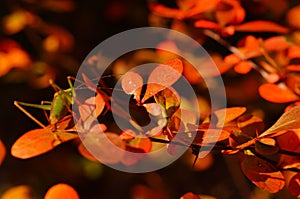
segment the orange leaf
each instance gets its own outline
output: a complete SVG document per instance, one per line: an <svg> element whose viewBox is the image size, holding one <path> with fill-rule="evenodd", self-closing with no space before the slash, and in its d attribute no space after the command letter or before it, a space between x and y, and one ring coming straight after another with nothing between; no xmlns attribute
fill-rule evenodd
<svg viewBox="0 0 300 199"><path fill-rule="evenodd" d="M224 62L228 64L233 65L238 64L241 60L242 59L238 56L234 54L231 54L229 55L224 58Z"/></svg>
<svg viewBox="0 0 300 199"><path fill-rule="evenodd" d="M282 190L285 184L285 180L283 174L274 167L273 165L266 161L258 158L254 156L245 155L243 160L241 163L241 167L243 172L255 185L264 190L270 193L276 193L281 190Z"/></svg>
<svg viewBox="0 0 300 199"><path fill-rule="evenodd" d="M143 80L141 76L138 74L134 72L128 71L122 78L122 88L126 94L130 94L130 95L134 94L135 98L139 103L140 100L140 96L142 89L143 84Z"/></svg>
<svg viewBox="0 0 300 199"><path fill-rule="evenodd" d="M190 192L187 193L180 198L181 199L201 199L200 196L197 195Z"/></svg>
<svg viewBox="0 0 300 199"><path fill-rule="evenodd" d="M295 101L299 99L299 96L298 96L291 91L291 90L287 88L283 88L275 84L270 84L270 83L268 84L264 84L260 86L258 90L261 97L268 101L278 103L284 103L291 102Z"/></svg>
<svg viewBox="0 0 300 199"><path fill-rule="evenodd" d="M11 149L11 154L15 157L23 159L25 159L37 156L47 152L53 149L56 145L60 144L60 142L53 132L52 133L50 129L35 129L26 133L19 138L13 145Z"/></svg>
<svg viewBox="0 0 300 199"><path fill-rule="evenodd" d="M194 7L185 11L185 16L183 17L188 18L197 15L204 12L212 9L215 8L220 1L221 0L197 0Z"/></svg>
<svg viewBox="0 0 300 199"><path fill-rule="evenodd" d="M181 76L183 69L183 64L181 60L176 58L168 61L158 66L153 70L149 76L147 84L147 88L144 96L142 100L142 102L144 102L151 97L156 94L160 91L168 87L169 87L177 81Z"/></svg>
<svg viewBox="0 0 300 199"><path fill-rule="evenodd" d="M68 184L60 183L61 184L57 184L49 188L44 197L44 199L60 199L62 198L67 199L79 199L79 196L75 189L69 185Z"/></svg>
<svg viewBox="0 0 300 199"><path fill-rule="evenodd" d="M199 28L203 28L214 29L219 28L219 25L216 23L208 20L200 19L201 20L197 20L194 24L195 27Z"/></svg>
<svg viewBox="0 0 300 199"><path fill-rule="evenodd" d="M1 140L0 141L0 165L1 165L4 159L6 154L6 150L5 146Z"/></svg>
<svg viewBox="0 0 300 199"><path fill-rule="evenodd" d="M247 32L273 32L285 34L289 32L289 29L277 24L273 22L260 20L256 20L258 21L252 21L244 23L240 25L236 25L235 28L236 31Z"/></svg>
<svg viewBox="0 0 300 199"><path fill-rule="evenodd" d="M150 152L152 147L152 144L151 140L147 137L141 137L139 136L132 140L128 143L128 146L142 150L145 154L146 153Z"/></svg>
<svg viewBox="0 0 300 199"><path fill-rule="evenodd" d="M247 111L245 107L232 107L230 108L226 108L215 111L214 114L215 115L217 119L217 123L216 126L218 127L222 127L222 125L223 125L231 121L232 121L240 116Z"/></svg>
<svg viewBox="0 0 300 199"><path fill-rule="evenodd" d="M291 46L288 50L288 56L287 54L288 58L292 59L295 58L300 58L300 46Z"/></svg>
<svg viewBox="0 0 300 199"><path fill-rule="evenodd" d="M163 17L169 18L182 19L184 16L184 11L183 11L179 9L169 8L165 6L160 4L155 4L153 3L149 5L149 7L153 14Z"/></svg>
<svg viewBox="0 0 300 199"><path fill-rule="evenodd" d="M273 125L263 133L259 136L262 137L268 135L272 135L273 133L280 132L286 130L296 129L300 128L300 117L299 119L300 113L300 106L297 106L293 107L286 112L278 119L274 125ZM276 134L277 136L279 135L277 134Z"/></svg>
<svg viewBox="0 0 300 199"><path fill-rule="evenodd" d="M300 197L300 174L299 172L293 176L289 182L288 186L288 190L290 191L293 196Z"/></svg>
<svg viewBox="0 0 300 199"><path fill-rule="evenodd" d="M224 0L218 5L216 13L216 18L220 25L223 26L227 25L228 24L236 24L240 23L244 20L245 16L245 10L243 9L238 1Z"/></svg>
<svg viewBox="0 0 300 199"><path fill-rule="evenodd" d="M52 132L49 126L44 129L35 129L28 132L21 136L13 145L11 149L11 154L15 157L23 159L25 159L37 156L45 153L53 149L60 144L67 141L77 138L77 134L71 133L65 132L67 131L62 131Z"/></svg>
<svg viewBox="0 0 300 199"><path fill-rule="evenodd" d="M275 37L271 37L265 40L264 40L263 44L264 42L264 48L268 51L279 51L287 49L290 45L286 37L284 36L273 36Z"/></svg>
<svg viewBox="0 0 300 199"><path fill-rule="evenodd" d="M246 74L250 72L252 68L252 63L248 61L241 61L241 62L234 66L234 68L235 72L236 72L240 74Z"/></svg>
<svg viewBox="0 0 300 199"><path fill-rule="evenodd" d="M109 132L105 133L101 132L88 132L83 141L83 142L88 149L89 152L94 156L101 162L105 164L114 164L120 162L124 156L126 145L125 147L125 142L121 139L119 135L114 133Z"/></svg>
<svg viewBox="0 0 300 199"><path fill-rule="evenodd" d="M284 68L288 71L295 72L300 72L300 65L296 65L292 64L293 65L289 65Z"/></svg>

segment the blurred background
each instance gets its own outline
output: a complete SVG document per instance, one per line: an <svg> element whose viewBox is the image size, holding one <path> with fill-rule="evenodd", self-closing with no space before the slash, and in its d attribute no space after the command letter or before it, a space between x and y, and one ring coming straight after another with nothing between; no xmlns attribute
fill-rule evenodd
<svg viewBox="0 0 300 199"><path fill-rule="evenodd" d="M10 188L21 185L31 186L33 198L42 198L48 188L53 185L62 182L69 184L75 188L82 199L97 199L101 198L112 199L178 199L187 192L211 196L211 198L228 199L245 199L294 198L285 190L272 196L255 187L242 175L237 156L224 156L217 152L197 161L196 167L192 167L193 157L190 150L181 158L167 167L155 172L140 174L134 174L119 172L99 163L91 162L80 155L72 142L65 143L52 151L43 155L26 160L21 160L10 156L10 148L17 138L26 132L38 126L12 104L16 100L38 104L42 100L51 100L54 93L53 89L49 86L49 79L52 79L63 88L68 88L67 79L68 75L74 76L85 56L98 44L107 38L117 33L134 28L164 24L168 27L169 21L159 19L151 14L146 0L106 0L100 1L90 0L3 0L0 3L0 97L0 137L7 149L6 157L0 168L0 195ZM264 117L268 127L281 113L285 106L267 102L261 99L257 93L258 86L261 82L259 74L252 70L247 77L229 72L223 75L227 93L229 106L247 106L250 110ZM264 1L243 1L249 18L258 18L262 16L280 22L284 19L284 10L296 4L294 1L285 1L288 7L276 10L277 15L266 15L263 9L269 9L271 5ZM221 46L209 40L202 44L209 53L217 52L222 55L229 53ZM35 109L27 109L45 125L47 121L42 111ZM176 1L159 1L171 7L176 6ZM240 34L236 37L229 37L228 41L235 42L244 35ZM189 29L194 35L198 32Z"/></svg>

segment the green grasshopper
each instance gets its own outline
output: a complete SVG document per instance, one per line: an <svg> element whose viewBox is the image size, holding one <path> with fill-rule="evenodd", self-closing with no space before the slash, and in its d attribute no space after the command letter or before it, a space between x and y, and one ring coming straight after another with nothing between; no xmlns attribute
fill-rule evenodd
<svg viewBox="0 0 300 199"><path fill-rule="evenodd" d="M72 77L67 77L70 88L69 88L63 90L51 80L50 81L51 86L56 90L55 94L54 94L52 102L46 101L42 101L41 104L34 104L16 101L14 101L14 105L17 107L30 118L43 128L47 127L44 125L34 117L26 110L21 106L24 106L42 109L45 111L50 111L49 118L46 113L46 115L50 125L54 125L58 123L60 120L66 116L68 112L71 112L70 107L73 103L73 98L75 95L74 89L71 81Z"/></svg>

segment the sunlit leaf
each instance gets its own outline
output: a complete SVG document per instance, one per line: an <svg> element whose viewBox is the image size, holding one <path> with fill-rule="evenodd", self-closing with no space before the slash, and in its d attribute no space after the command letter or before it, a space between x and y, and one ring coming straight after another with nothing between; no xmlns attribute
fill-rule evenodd
<svg viewBox="0 0 300 199"><path fill-rule="evenodd" d="M221 1L221 2L218 6L216 12L216 18L220 25L223 26L227 25L228 24L237 24L241 23L244 19L246 13L242 6L241 8L240 2L236 1Z"/></svg>
<svg viewBox="0 0 300 199"><path fill-rule="evenodd" d="M60 144L60 142L53 132L52 133L50 129L35 129L26 133L19 138L13 145L11 149L11 154L15 157L23 159L25 159L37 156L47 152L53 149L56 145Z"/></svg>
<svg viewBox="0 0 300 199"><path fill-rule="evenodd" d="M149 7L152 13L157 15L160 16L168 18L172 18L181 19L184 17L184 11L180 10L181 9L169 8L161 4L155 4L153 3L149 5Z"/></svg>
<svg viewBox="0 0 300 199"><path fill-rule="evenodd" d="M77 192L74 188L67 184L61 183L53 186L48 189L44 197L44 199L62 199L60 198L69 199L79 199L79 196Z"/></svg>
<svg viewBox="0 0 300 199"><path fill-rule="evenodd" d="M246 112L247 109L244 107L232 107L230 108L226 108L218 110L214 112L214 116L215 116L217 120L217 124L216 125L217 127L221 127L225 124L237 118L242 115L242 114Z"/></svg>
<svg viewBox="0 0 300 199"><path fill-rule="evenodd" d="M277 86L279 85L268 83L270 84L264 84L260 86L258 90L261 97L268 101L278 103L285 103L295 101L299 99L299 96L298 96L291 91L290 89L283 87Z"/></svg>
<svg viewBox="0 0 300 199"><path fill-rule="evenodd" d="M274 125L273 125L263 133L259 136L261 137L272 134L272 133L277 132L284 131L282 130L296 129L300 128L300 106L296 106L290 109L281 116Z"/></svg>
<svg viewBox="0 0 300 199"><path fill-rule="evenodd" d="M128 71L122 78L122 87L125 93L130 95L134 94L136 100L139 101L140 101L140 96L143 84L143 80L141 76L138 74L134 72Z"/></svg>
<svg viewBox="0 0 300 199"><path fill-rule="evenodd" d="M145 154L146 153L150 152L152 147L152 143L150 139L148 137L144 137L138 136L140 137L137 137L130 141L127 145L134 148L142 150Z"/></svg>
<svg viewBox="0 0 300 199"><path fill-rule="evenodd" d="M142 102L144 102L151 97L160 91L161 91L166 88L169 87L177 81L181 76L183 69L183 64L181 60L179 59L172 59L158 66L153 70L149 76L147 84L147 88L144 96L142 100Z"/></svg>
<svg viewBox="0 0 300 199"><path fill-rule="evenodd" d="M238 118L237 123L238 128L240 128L244 134L250 137L255 137L257 133L259 134L263 131L265 127L264 123L262 119L256 116L250 114L246 114Z"/></svg>
<svg viewBox="0 0 300 199"><path fill-rule="evenodd" d="M291 65L286 66L285 68L287 71L300 72L300 65L291 64Z"/></svg>
<svg viewBox="0 0 300 199"><path fill-rule="evenodd" d="M84 141L85 146L87 146L90 153L98 159L101 163L108 164L113 164L117 163L121 161L124 155L126 146L124 141L122 140L118 134L113 133L109 132L105 133L101 132L88 132L88 133L85 137Z"/></svg>
<svg viewBox="0 0 300 199"><path fill-rule="evenodd" d="M299 74L295 74L291 73L292 74L287 74L285 82L288 88L289 88L297 94L300 95L300 78Z"/></svg>
<svg viewBox="0 0 300 199"><path fill-rule="evenodd" d="M195 27L200 28L214 29L219 28L219 25L216 23L212 21L201 19L199 20L197 20L194 24Z"/></svg>
<svg viewBox="0 0 300 199"><path fill-rule="evenodd" d="M217 6L220 1L221 0L197 0L199 1L195 1L195 6L190 9L185 11L185 18L188 18L202 13L209 10L213 9Z"/></svg>
<svg viewBox="0 0 300 199"><path fill-rule="evenodd" d="M285 184L285 180L283 174L279 171L271 164L270 163L255 156L245 155L243 160L241 163L241 167L244 174L257 186L266 191L270 193L276 193L281 190L282 190Z"/></svg>
<svg viewBox="0 0 300 199"><path fill-rule="evenodd" d="M84 126L84 128L88 129L92 126L91 125L97 118L101 113L103 110L105 106L105 101L101 94L100 93L96 93L98 94L94 97L91 97L85 100L85 101L83 104L79 105L79 109L80 116Z"/></svg>
<svg viewBox="0 0 300 199"><path fill-rule="evenodd" d="M181 197L179 198L182 199L201 199L199 195L194 194L191 192L189 192L185 194Z"/></svg>
<svg viewBox="0 0 300 199"><path fill-rule="evenodd" d="M273 22L260 20L256 20L258 21L252 21L248 22L238 25L235 26L235 30L237 31L246 32L273 32L285 34L289 32L289 29Z"/></svg>
<svg viewBox="0 0 300 199"><path fill-rule="evenodd" d="M235 73L236 72L240 74L246 74L250 72L252 68L252 64L253 65L250 61L241 61L241 62L234 66Z"/></svg>
<svg viewBox="0 0 300 199"><path fill-rule="evenodd" d="M5 146L1 140L0 141L0 165L1 165L6 155L6 150Z"/></svg>
<svg viewBox="0 0 300 199"><path fill-rule="evenodd" d="M287 49L290 45L290 44L285 36L273 36L275 37L271 37L264 40L263 45L265 46L263 46L266 50L271 51L279 51Z"/></svg>
<svg viewBox="0 0 300 199"><path fill-rule="evenodd" d="M53 149L60 144L67 141L77 138L76 134L64 132L60 132L56 133L52 132L50 128L47 128L43 129L35 129L28 132L21 136L13 145L11 149L11 154L15 157L23 159L25 159L37 156L47 152Z"/></svg>
<svg viewBox="0 0 300 199"><path fill-rule="evenodd" d="M295 27L293 28L299 29L300 27L299 19L300 17L299 13L300 9L300 6L298 5L294 7L290 9L289 9L286 15L286 20L290 26Z"/></svg>
<svg viewBox="0 0 300 199"><path fill-rule="evenodd" d="M300 172L299 172L293 176L290 180L288 186L288 190L290 191L293 196L300 197Z"/></svg>
<svg viewBox="0 0 300 199"><path fill-rule="evenodd" d="M21 185L17 186L10 188L4 192L1 196L1 199L34 199L33 194L32 188L26 185Z"/></svg>

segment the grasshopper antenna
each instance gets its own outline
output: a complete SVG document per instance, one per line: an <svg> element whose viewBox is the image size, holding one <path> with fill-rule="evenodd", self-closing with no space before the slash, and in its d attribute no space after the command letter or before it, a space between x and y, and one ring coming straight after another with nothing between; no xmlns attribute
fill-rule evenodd
<svg viewBox="0 0 300 199"><path fill-rule="evenodd" d="M33 116L20 105L18 101L14 101L14 105L18 108L26 115L41 127L45 129L47 127L44 125Z"/></svg>

